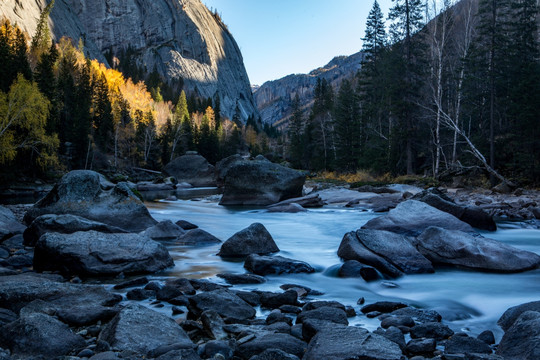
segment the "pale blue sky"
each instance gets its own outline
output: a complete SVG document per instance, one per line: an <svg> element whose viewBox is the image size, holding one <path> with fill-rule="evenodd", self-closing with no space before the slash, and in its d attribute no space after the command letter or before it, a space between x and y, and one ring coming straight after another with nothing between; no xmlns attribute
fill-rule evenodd
<svg viewBox="0 0 540 360"><path fill-rule="evenodd" d="M293 73L306 73L318 67L325 65L336 55L350 55L357 52L361 49L366 19L373 4L373 0L201 0L210 8L217 9L241 48L246 68L252 84L262 85L265 81L274 80ZM391 0L378 0L385 17L392 2Z"/></svg>

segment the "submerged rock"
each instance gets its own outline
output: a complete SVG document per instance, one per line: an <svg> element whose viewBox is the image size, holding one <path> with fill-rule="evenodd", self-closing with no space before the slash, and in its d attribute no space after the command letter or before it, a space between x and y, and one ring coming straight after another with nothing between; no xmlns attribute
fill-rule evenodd
<svg viewBox="0 0 540 360"><path fill-rule="evenodd" d="M472 269L502 272L518 272L538 268L540 265L540 256L533 253L515 248L498 241L479 236L473 236L467 233L460 231L453 231L435 227L428 227L416 240L415 244L417 248L423 255L436 264L453 265Z"/></svg>
<svg viewBox="0 0 540 360"><path fill-rule="evenodd" d="M143 203L132 191L126 183L119 183L111 190L104 190L101 185L100 175L94 171L84 170L74 170L65 175L61 179L46 196L29 209L23 219L28 225L38 217L45 214L70 214L117 227L130 232L139 232L158 223L152 217Z"/></svg>
<svg viewBox="0 0 540 360"><path fill-rule="evenodd" d="M222 246L217 256L228 257L244 257L253 254L263 255L280 251L279 250L271 235L263 225L259 223L253 223L249 227L238 232L229 238Z"/></svg>
<svg viewBox="0 0 540 360"><path fill-rule="evenodd" d="M360 262L374 267L381 272L390 276L397 277L404 273L409 274L430 273L434 272L431 262L427 259L412 246L408 239L404 236L387 231L360 229L355 232L351 232L346 234L343 239L338 250L338 256L346 260L356 260Z"/></svg>
<svg viewBox="0 0 540 360"><path fill-rule="evenodd" d="M395 209L393 209L387 214L371 220L364 225L361 229L382 230L412 236L417 236L430 226L435 226L446 229L453 230L458 230L466 232L474 232L473 228L468 224L449 214L420 201L413 200L409 200L399 204Z"/></svg>
<svg viewBox="0 0 540 360"><path fill-rule="evenodd" d="M224 193L220 203L222 205L262 205L262 206L274 204L284 200L301 196L305 177L302 173L267 161L239 161L232 164L226 174L224 184Z"/></svg>
<svg viewBox="0 0 540 360"><path fill-rule="evenodd" d="M195 187L211 187L216 186L215 169L203 156L195 154L191 154L189 155L184 155L176 158L166 165L163 170L165 174L175 177L178 182L186 182Z"/></svg>
<svg viewBox="0 0 540 360"><path fill-rule="evenodd" d="M153 273L174 265L173 260L164 246L148 238L135 234L107 234L90 231L70 234L49 233L42 236L36 244L34 256L34 266L37 271L60 271L70 274L76 274L86 276L116 275L122 273L126 274Z"/></svg>

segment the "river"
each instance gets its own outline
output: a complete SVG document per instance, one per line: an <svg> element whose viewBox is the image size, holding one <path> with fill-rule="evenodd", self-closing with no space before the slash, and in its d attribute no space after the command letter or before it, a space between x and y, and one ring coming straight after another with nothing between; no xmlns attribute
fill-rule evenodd
<svg viewBox="0 0 540 360"><path fill-rule="evenodd" d="M316 273L273 276L267 276L267 283L260 285L236 285L234 289L280 291L279 286L288 283L303 285L324 292L323 296L310 297L314 300L335 300L354 307L359 312L358 298L364 297L367 303L383 300L403 301L414 306L436 310L442 315L446 323L456 331L464 331L474 336L485 330L493 330L498 341L504 332L495 323L506 309L526 302L540 300L540 269L518 274L500 274L475 272L439 267L434 274L404 276L398 279L377 281L368 283L361 279L343 279L336 276L341 261L336 253L344 234L359 228L368 221L381 214L338 207L326 207L302 213L270 213L262 209L228 208L218 205L216 197L198 200L161 201L145 202L153 217L160 221L169 219L174 222L183 219L193 223L224 241L232 235L255 222L262 223L268 230L281 250L279 255L308 262L316 269ZM223 261L217 254L220 244L204 247L179 246L170 241L167 246L175 261L175 267L163 274L162 278L173 277L206 278L219 283L224 282L215 275L221 272L245 273L242 262ZM522 223L500 222L498 231L484 235L513 246L540 254L540 230L529 229ZM360 316L349 320L351 324L360 325L372 331L379 325L379 321Z"/></svg>

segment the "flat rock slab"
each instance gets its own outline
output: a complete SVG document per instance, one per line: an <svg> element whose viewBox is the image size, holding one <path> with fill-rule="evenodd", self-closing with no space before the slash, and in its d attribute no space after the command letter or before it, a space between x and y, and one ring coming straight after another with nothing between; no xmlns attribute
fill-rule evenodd
<svg viewBox="0 0 540 360"><path fill-rule="evenodd" d="M452 265L471 269L502 272L519 272L538 268L540 265L540 256L533 253L515 248L498 241L486 238L479 235L475 236L465 232L448 230L436 227L430 227L423 232L416 240L415 244L417 248L423 255L434 263L448 265Z"/></svg>
<svg viewBox="0 0 540 360"><path fill-rule="evenodd" d="M411 236L417 236L430 226L435 226L451 230L458 230L466 232L474 232L474 230L470 225L447 213L437 209L425 203L414 200L409 200L399 204L395 209L390 210L388 214L378 217L367 222L361 229L383 230Z"/></svg>
<svg viewBox="0 0 540 360"><path fill-rule="evenodd" d="M95 307L99 308L104 307L108 308L114 306L122 300L122 297L107 291L102 286L98 286L68 283L55 281L46 276L40 275L20 274L22 275L6 276L0 277L0 308L5 308L17 312L26 305L35 300L42 300L54 304L55 308L67 310L85 306L89 308Z"/></svg>
<svg viewBox="0 0 540 360"><path fill-rule="evenodd" d="M106 234L93 231L69 234L48 233L42 236L36 244L34 255L34 266L37 271L53 271L57 270L71 274L87 276L116 275L122 273L126 274L153 273L174 265L173 260L164 246L148 238L135 234Z"/></svg>
<svg viewBox="0 0 540 360"><path fill-rule="evenodd" d="M130 232L139 232L157 223L143 203L132 191L126 183L120 183L110 190L105 190L101 183L101 177L97 172L86 170L74 170L65 175L61 179L46 196L29 209L24 218L25 222L29 224L37 217L47 214L70 214L114 226Z"/></svg>
<svg viewBox="0 0 540 360"><path fill-rule="evenodd" d="M311 339L309 346L302 360L336 360L351 359L374 360L400 360L402 357L402 352L398 345L384 337L376 334L371 333L365 329L357 327L348 327L341 325L325 326Z"/></svg>
<svg viewBox="0 0 540 360"><path fill-rule="evenodd" d="M422 255L411 243L405 236L387 231L379 230L361 229L345 235L338 250L338 256L346 260L356 260L360 262L374 267L378 270L390 276L398 276L403 273L410 274L433 273L434 271L431 262Z"/></svg>
<svg viewBox="0 0 540 360"><path fill-rule="evenodd" d="M48 214L37 217L23 233L24 241L24 245L29 246L35 246L40 237L46 233L53 232L68 234L80 231L96 231L106 233L126 233L126 231L117 227L95 221L89 220L79 216L68 214L62 214L58 215L54 214Z"/></svg>
<svg viewBox="0 0 540 360"><path fill-rule="evenodd" d="M297 273L312 273L316 271L307 263L297 260L287 258L280 256L261 256L253 254L246 258L244 266L247 270L258 275L284 274Z"/></svg>
<svg viewBox="0 0 540 360"><path fill-rule="evenodd" d="M252 254L264 255L280 251L274 240L266 228L261 223L253 223L248 227L232 235L222 246L217 256L228 257L245 257Z"/></svg>
<svg viewBox="0 0 540 360"><path fill-rule="evenodd" d="M162 314L137 304L131 304L122 309L105 327L98 338L107 342L115 349L120 351L127 350L131 350L144 355L160 347L180 343L185 343L188 348L192 343L185 331L172 319Z"/></svg>
<svg viewBox="0 0 540 360"><path fill-rule="evenodd" d="M54 358L68 354L72 351L84 348L87 344L82 337L73 333L68 326L51 316L39 313L33 313L19 318L15 321L2 327L0 333L0 345L11 350L13 354L20 356L44 356L47 358Z"/></svg>

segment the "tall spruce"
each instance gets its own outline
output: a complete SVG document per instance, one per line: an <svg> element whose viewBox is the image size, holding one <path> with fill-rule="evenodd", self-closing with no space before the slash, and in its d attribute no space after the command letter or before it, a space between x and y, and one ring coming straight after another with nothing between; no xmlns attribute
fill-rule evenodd
<svg viewBox="0 0 540 360"><path fill-rule="evenodd" d="M290 144L289 149L289 157L293 166L296 167L301 167L302 163L304 147L303 140L304 123L302 111L299 96L297 93L292 103L292 115L289 124L289 132L288 130Z"/></svg>
<svg viewBox="0 0 540 360"><path fill-rule="evenodd" d="M109 93L107 81L105 76L102 72L94 81L93 86L94 90L93 101L93 126L95 130L94 136L94 140L103 151L106 151L111 139L114 128L113 124L112 109L111 103L109 97ZM144 114L140 113L139 116L139 122L144 122Z"/></svg>
<svg viewBox="0 0 540 360"><path fill-rule="evenodd" d="M355 171L358 167L358 162L361 152L361 127L358 97L350 81L345 80L340 87L335 103L334 114L336 138L337 162L338 169L344 171Z"/></svg>
<svg viewBox="0 0 540 360"><path fill-rule="evenodd" d="M37 26L36 31L33 37L30 48L30 59L33 65L35 66L41 57L42 54L48 51L51 40L50 31L48 23L49 17L51 11L54 6L55 0L51 0L51 1L43 10L40 15Z"/></svg>
<svg viewBox="0 0 540 360"><path fill-rule="evenodd" d="M368 16L366 24L365 36L362 38L363 42L362 50L365 54L366 63L372 61L376 63L378 55L385 48L387 41L386 26L385 28L384 16L378 3L377 0L375 0Z"/></svg>

